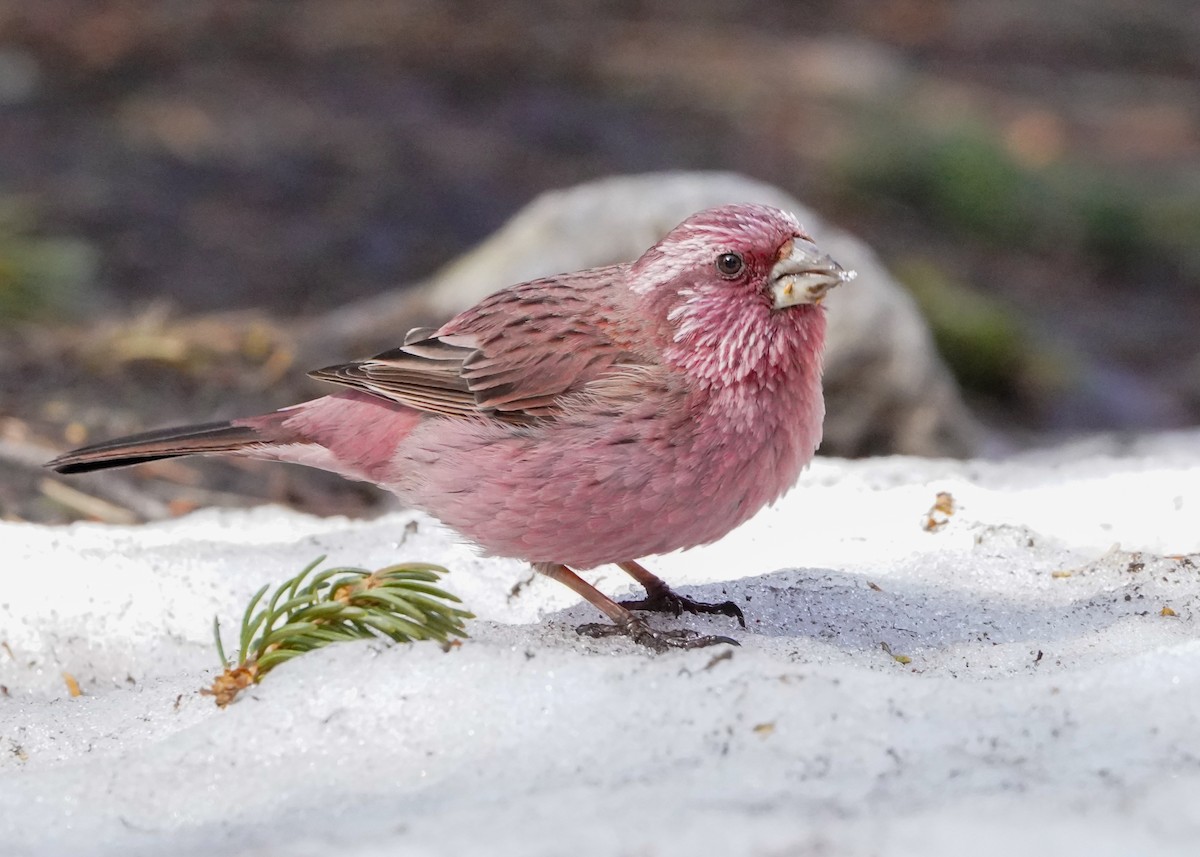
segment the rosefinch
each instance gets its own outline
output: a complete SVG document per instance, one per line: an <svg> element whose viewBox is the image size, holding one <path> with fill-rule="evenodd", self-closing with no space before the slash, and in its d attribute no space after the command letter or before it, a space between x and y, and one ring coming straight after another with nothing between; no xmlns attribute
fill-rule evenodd
<svg viewBox="0 0 1200 857"><path fill-rule="evenodd" d="M596 637L620 632L653 649L693 648L733 639L654 629L630 610L727 614L746 624L734 603L705 604L681 597L635 560L716 540L788 491L819 445L824 408L820 380L825 320L821 301L828 289L853 277L820 252L792 215L763 205L730 205L696 213L634 262L527 282L495 293L437 329L413 329L399 347L367 360L329 367L311 374L350 389L257 417L151 432L85 447L49 462L58 472L73 473L191 454L228 454L305 464L379 484L463 534L489 554L522 558L587 599L615 623L580 628ZM618 604L571 571L615 562L646 588L645 599Z"/></svg>

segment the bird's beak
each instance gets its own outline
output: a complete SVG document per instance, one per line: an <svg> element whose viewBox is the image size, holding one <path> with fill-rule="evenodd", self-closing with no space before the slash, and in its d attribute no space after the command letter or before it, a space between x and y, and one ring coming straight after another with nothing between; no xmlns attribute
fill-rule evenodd
<svg viewBox="0 0 1200 857"><path fill-rule="evenodd" d="M844 269L821 251L810 241L796 236L781 248L780 257L770 272L770 284L774 297L776 310L805 303L819 304L829 290L856 277L856 271Z"/></svg>

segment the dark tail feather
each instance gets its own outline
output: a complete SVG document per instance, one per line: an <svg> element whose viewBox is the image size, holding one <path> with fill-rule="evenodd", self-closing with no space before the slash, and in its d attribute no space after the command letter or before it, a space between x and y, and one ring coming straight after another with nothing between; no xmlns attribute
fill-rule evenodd
<svg viewBox="0 0 1200 857"><path fill-rule="evenodd" d="M61 473L79 473L102 469L140 464L156 460L194 454L235 452L252 445L264 443L267 439L252 427L227 422L161 429L124 437L83 447L66 453L47 463L47 466Z"/></svg>

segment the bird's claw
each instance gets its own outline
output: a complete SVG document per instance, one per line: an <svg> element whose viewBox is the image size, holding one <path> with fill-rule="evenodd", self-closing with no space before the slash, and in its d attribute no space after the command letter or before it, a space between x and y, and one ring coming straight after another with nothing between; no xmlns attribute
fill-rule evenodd
<svg viewBox="0 0 1200 857"><path fill-rule="evenodd" d="M577 632L585 636L600 638L622 635L627 636L636 642L658 652L664 652L671 648L686 649L701 648L719 644L740 645L736 640L723 636L702 636L690 629L665 630L654 630L641 618L631 616L628 621L616 624L590 623L578 627Z"/></svg>
<svg viewBox="0 0 1200 857"><path fill-rule="evenodd" d="M691 614L719 614L729 616L737 619L742 628L746 627L743 611L732 601L711 603L699 602L678 594L669 588L658 590L650 590L644 599L619 602L621 606L631 610L668 613L678 616L685 611Z"/></svg>

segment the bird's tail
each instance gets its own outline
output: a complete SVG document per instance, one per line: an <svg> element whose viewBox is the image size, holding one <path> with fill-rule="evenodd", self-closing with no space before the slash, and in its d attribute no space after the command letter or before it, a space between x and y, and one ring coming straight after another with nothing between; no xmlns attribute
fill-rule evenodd
<svg viewBox="0 0 1200 857"><path fill-rule="evenodd" d="M300 464L337 473L347 478L384 483L393 477L392 458L401 441L422 421L423 413L396 402L355 390L347 390L262 415L206 424L162 429L102 442L64 453L46 465L61 473L80 473L190 455L232 455Z"/></svg>
<svg viewBox="0 0 1200 857"><path fill-rule="evenodd" d="M197 454L235 453L271 442L260 430L248 425L239 425L232 422L217 422L205 424L156 430L89 445L63 454L45 465L61 473L80 473L109 468L134 465L161 459Z"/></svg>

